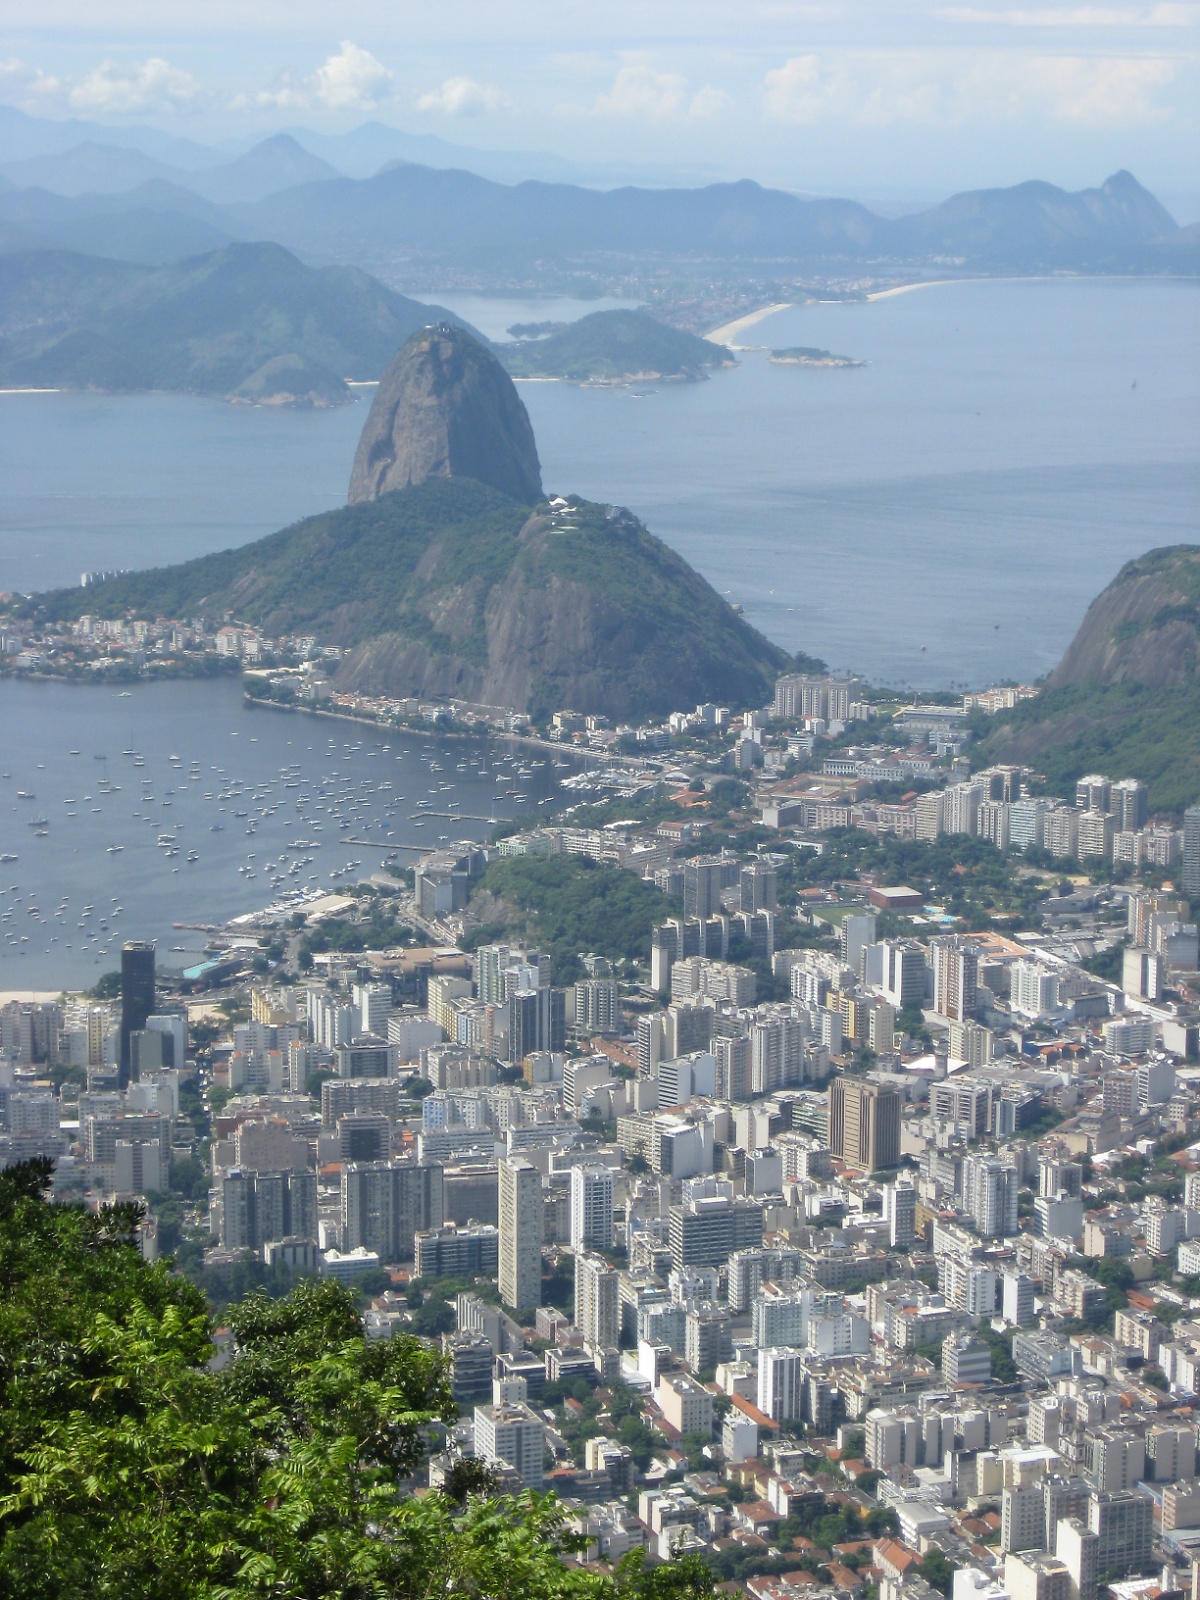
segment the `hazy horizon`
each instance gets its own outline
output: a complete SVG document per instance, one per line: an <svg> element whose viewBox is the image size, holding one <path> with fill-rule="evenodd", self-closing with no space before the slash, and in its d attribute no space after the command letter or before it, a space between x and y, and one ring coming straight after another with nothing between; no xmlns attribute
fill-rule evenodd
<svg viewBox="0 0 1200 1600"><path fill-rule="evenodd" d="M1144 5L899 5L762 3L737 11L710 5L609 6L602 13L557 7L460 4L450 15L421 3L398 14L374 0L344 7L331 24L326 8L271 2L253 9L183 0L167 20L144 0L121 0L107 7L103 34L79 0L49 0L34 23L5 0L0 100L41 118L79 118L119 132L134 123L204 143L246 143L289 127L343 133L370 119L473 149L554 155L611 180L703 181L744 176L791 189L915 207L953 192L1041 178L1069 189L1091 187L1127 167L1186 224L1200 213L1200 184L1194 163L1200 5L1173 1Z"/></svg>

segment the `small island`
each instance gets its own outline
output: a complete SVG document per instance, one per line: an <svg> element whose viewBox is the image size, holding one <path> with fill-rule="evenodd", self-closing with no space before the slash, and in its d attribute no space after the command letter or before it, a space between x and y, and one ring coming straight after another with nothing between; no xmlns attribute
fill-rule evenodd
<svg viewBox="0 0 1200 1600"><path fill-rule="evenodd" d="M833 368L858 368L866 366L866 362L813 347L789 347L789 348L770 350L769 358L773 363Z"/></svg>
<svg viewBox="0 0 1200 1600"><path fill-rule="evenodd" d="M703 380L711 369L737 364L726 347L660 322L643 311L618 310L593 313L553 332L493 347L514 379L559 379L591 385L617 385L631 382ZM534 324L525 326L538 329L554 325Z"/></svg>

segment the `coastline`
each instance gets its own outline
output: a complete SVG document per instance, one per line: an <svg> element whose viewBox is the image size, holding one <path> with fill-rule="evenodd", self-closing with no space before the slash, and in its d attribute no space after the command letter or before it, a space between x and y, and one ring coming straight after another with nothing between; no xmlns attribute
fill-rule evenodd
<svg viewBox="0 0 1200 1600"><path fill-rule="evenodd" d="M907 294L922 289L945 286L955 283L975 280L963 279L954 279L950 280L924 280L873 292L867 294L866 298L868 302L872 302L884 300Z"/></svg>
<svg viewBox="0 0 1200 1600"><path fill-rule="evenodd" d="M720 344L728 344L732 349L737 347L730 342L735 340L744 332L769 316L792 307L793 302L783 302L762 307L713 329L704 335L707 340Z"/></svg>

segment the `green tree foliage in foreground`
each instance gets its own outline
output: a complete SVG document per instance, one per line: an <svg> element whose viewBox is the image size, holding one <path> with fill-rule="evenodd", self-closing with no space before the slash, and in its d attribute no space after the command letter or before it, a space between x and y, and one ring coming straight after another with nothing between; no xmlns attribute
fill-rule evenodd
<svg viewBox="0 0 1200 1600"><path fill-rule="evenodd" d="M711 1593L707 1569L695 1562L643 1571L640 1556L609 1577L566 1567L559 1558L570 1549L554 1497L413 1497L403 1485L423 1453L428 1425L455 1415L440 1356L410 1337L367 1343L351 1298L333 1282L303 1283L281 1301L253 1295L229 1314L236 1358L214 1372L211 1324L200 1292L162 1264L146 1265L132 1240L139 1211L127 1205L92 1213L46 1200L51 1164L37 1160L0 1172L0 1600L243 1600L269 1596L289 1600L415 1600L436 1595L524 1596L534 1600L658 1600Z"/></svg>

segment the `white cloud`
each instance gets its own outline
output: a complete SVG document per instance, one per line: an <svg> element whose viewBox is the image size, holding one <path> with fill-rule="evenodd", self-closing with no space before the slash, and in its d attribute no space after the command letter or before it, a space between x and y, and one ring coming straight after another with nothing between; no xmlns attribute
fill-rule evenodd
<svg viewBox="0 0 1200 1600"><path fill-rule="evenodd" d="M60 95L62 87L60 80L28 65L17 57L0 60L0 98L8 99L12 97L25 102L35 101L40 96L44 98Z"/></svg>
<svg viewBox="0 0 1200 1600"><path fill-rule="evenodd" d="M347 39L341 43L339 51L329 57L314 75L313 88L316 99L327 108L338 110L365 110L373 107L388 93L393 75L370 53Z"/></svg>
<svg viewBox="0 0 1200 1600"><path fill-rule="evenodd" d="M204 91L194 76L158 57L126 65L106 60L78 79L65 79L50 75L14 57L0 62L0 96L27 106L37 105L45 109L48 105L96 116L169 112L193 108L205 101Z"/></svg>
<svg viewBox="0 0 1200 1600"><path fill-rule="evenodd" d="M956 126L983 121L1020 121L1036 115L1050 121L1093 126L1126 126L1163 120L1168 114L1157 101L1155 92L1175 79L1175 65L1163 58L1031 54L1018 51L938 51L851 52L825 57L812 54L794 57L764 76L763 107L769 118L800 125L827 120L862 126L904 124Z"/></svg>
<svg viewBox="0 0 1200 1600"><path fill-rule="evenodd" d="M1188 27L1200 20L1200 5L1167 3L1140 9L1125 8L1081 7L1070 9L1022 10L987 10L968 7L944 8L934 13L937 17L955 22L1013 26L1023 28L1139 28Z"/></svg>
<svg viewBox="0 0 1200 1600"><path fill-rule="evenodd" d="M659 120L678 115L684 107L687 85L685 79L677 74L658 72L644 64L628 64L620 68L610 89L596 98L593 109L596 115L623 118L644 118Z"/></svg>
<svg viewBox="0 0 1200 1600"><path fill-rule="evenodd" d="M231 110L243 110L253 107L288 110L306 110L316 107L344 111L367 111L375 108L391 92L392 74L377 58L348 39L311 76L299 78L285 72L269 87L250 94L240 94L231 101Z"/></svg>
<svg viewBox="0 0 1200 1600"><path fill-rule="evenodd" d="M702 119L714 116L732 102L726 92L712 85L705 85L691 94L687 80L679 74L659 71L642 62L633 61L621 66L608 90L597 95L590 108L568 105L557 108L564 112L627 120L663 121L680 118Z"/></svg>
<svg viewBox="0 0 1200 1600"><path fill-rule="evenodd" d="M484 111L496 111L510 105L508 98L497 86L480 83L466 76L455 76L446 79L438 89L421 95L415 104L420 112L438 112L455 116L474 115Z"/></svg>
<svg viewBox="0 0 1200 1600"><path fill-rule="evenodd" d="M191 74L160 58L150 58L141 63L125 66L109 61L104 62L69 87L66 96L69 106L74 110L98 115L186 109L199 103L203 97L201 86Z"/></svg>

